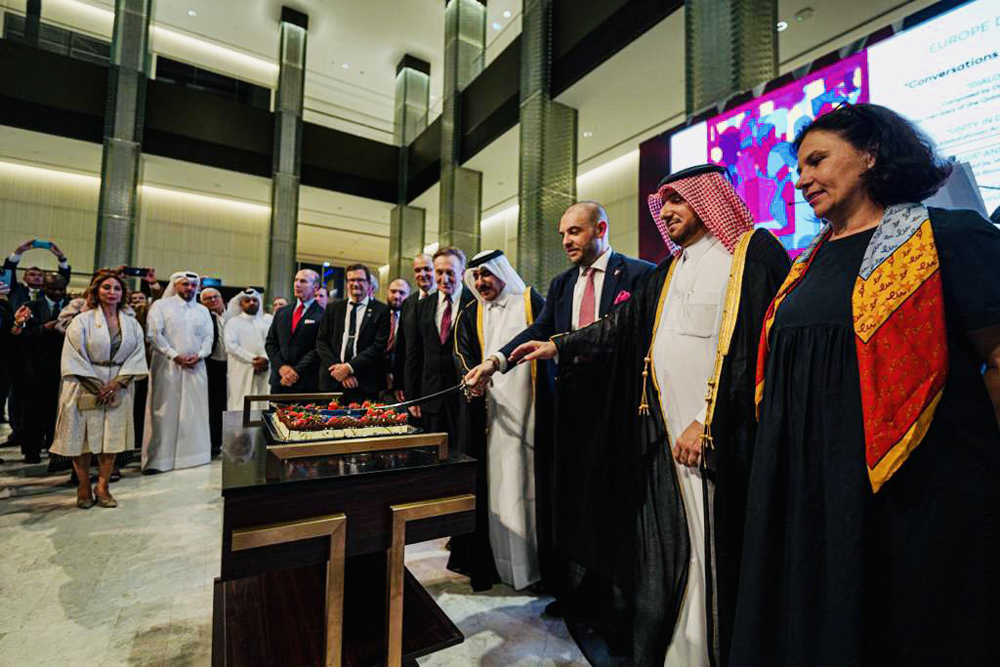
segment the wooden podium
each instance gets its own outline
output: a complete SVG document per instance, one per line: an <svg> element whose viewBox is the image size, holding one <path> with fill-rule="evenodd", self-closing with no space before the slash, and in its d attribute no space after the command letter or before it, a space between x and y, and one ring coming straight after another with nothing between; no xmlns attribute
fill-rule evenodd
<svg viewBox="0 0 1000 667"><path fill-rule="evenodd" d="M402 563L405 545L474 531L476 461L464 455L447 453L447 434L423 434L428 446L393 449L391 436L364 452L294 456L271 451L261 426L244 426L240 411L224 414L223 474L222 491L224 503L221 574L215 581L213 624L213 665L299 665L398 666L463 641L462 634Z"/></svg>

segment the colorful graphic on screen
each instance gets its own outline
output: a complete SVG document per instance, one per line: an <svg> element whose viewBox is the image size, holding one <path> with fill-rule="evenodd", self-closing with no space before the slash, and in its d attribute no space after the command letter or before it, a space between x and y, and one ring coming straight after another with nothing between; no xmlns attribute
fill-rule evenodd
<svg viewBox="0 0 1000 667"><path fill-rule="evenodd" d="M796 161L792 145L797 132L814 119L845 102L853 104L868 101L868 74L866 56L862 53L848 58L709 120L707 124L708 161L726 167L737 190L749 207L758 225L772 230L793 257L806 248L821 226L794 185L797 176Z"/></svg>

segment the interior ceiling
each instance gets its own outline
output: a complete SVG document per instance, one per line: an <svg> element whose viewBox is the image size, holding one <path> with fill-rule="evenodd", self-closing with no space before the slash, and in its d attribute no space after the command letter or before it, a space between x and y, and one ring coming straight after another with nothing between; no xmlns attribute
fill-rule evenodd
<svg viewBox="0 0 1000 667"><path fill-rule="evenodd" d="M313 105L316 111L348 117L382 127L392 128L396 65L407 53L431 63L431 95L440 99L443 75L444 0L229 0L155 0L155 24L227 45L270 61L276 61L279 45L278 19L283 4L309 15L307 58L307 107ZM487 6L487 44L494 40L520 12L521 0L491 0ZM91 3L113 8L114 0L86 0Z"/></svg>

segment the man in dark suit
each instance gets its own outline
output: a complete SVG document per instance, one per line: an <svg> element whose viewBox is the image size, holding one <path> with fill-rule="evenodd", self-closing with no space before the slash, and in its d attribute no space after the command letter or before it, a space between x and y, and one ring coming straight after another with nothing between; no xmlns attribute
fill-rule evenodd
<svg viewBox="0 0 1000 667"><path fill-rule="evenodd" d="M391 388L394 392L396 400L401 401L406 399L405 387L406 359L407 346L406 341L407 335L415 325L413 321L413 313L418 302L436 290L432 257L427 254L420 254L414 258L413 263L414 283L416 287L412 293L404 299L399 312L399 325L397 331L392 369L393 384Z"/></svg>
<svg viewBox="0 0 1000 667"><path fill-rule="evenodd" d="M484 386L489 377L496 371L506 372L510 365L508 361L516 348L523 343L534 340L547 340L555 335L584 327L607 314L616 306L629 298L639 281L653 269L654 265L646 261L633 259L612 250L608 241L609 222L604 208L596 202L584 201L570 206L561 218L559 229L567 255L574 266L551 280L543 310L537 320L514 338L497 353L472 370L465 378L470 384Z"/></svg>
<svg viewBox="0 0 1000 667"><path fill-rule="evenodd" d="M42 296L42 289L45 272L34 266L23 270L23 284L17 279L17 269L23 254L34 247L35 239L20 244L10 256L5 259L0 274L0 280L7 282L10 290L7 296L13 313L20 307ZM17 400L10 373L15 366L12 360L6 368L0 367L0 409L6 399L8 418L13 431L7 441L8 445L16 444L19 432L21 410L17 405ZM52 243L48 249L58 260L58 273L68 285L71 278L71 269L66 257L58 246ZM9 280L5 280L6 274L9 270Z"/></svg>
<svg viewBox="0 0 1000 667"><path fill-rule="evenodd" d="M55 430L61 374L60 364L64 336L56 327L58 315L68 302L65 297L66 283L61 275L50 273L44 277L41 296L18 309L12 331L18 351L19 367L14 376L18 400L25 409L30 408L30 412L23 415L19 442L25 463L40 463L40 449L50 446Z"/></svg>
<svg viewBox="0 0 1000 667"><path fill-rule="evenodd" d="M459 313L474 297L462 288L466 257L462 251L453 247L445 247L438 250L433 256L437 293L418 302L413 313L414 324L407 333L406 344L405 394L411 400L455 386L459 380L454 359L454 323ZM450 443L458 442L459 406L459 394L452 394L411 408L411 413L423 419L426 432L448 432Z"/></svg>
<svg viewBox="0 0 1000 667"><path fill-rule="evenodd" d="M213 287L202 289L198 296L200 302L209 310L213 324L213 341L212 354L204 360L208 377L209 419L211 446L211 453L213 457L220 453L222 444L222 418L227 406L228 395L227 388L228 382L227 373L228 359L225 346L224 331L226 305L219 290Z"/></svg>
<svg viewBox="0 0 1000 667"><path fill-rule="evenodd" d="M371 274L368 268L360 263L347 267L345 272L347 285L348 300L338 299L327 308L322 318L317 339L319 362L318 378L320 390L326 392L343 392L342 403L360 402L376 399L385 385L386 374L385 353L390 327L390 316L388 307L370 296Z"/></svg>
<svg viewBox="0 0 1000 667"><path fill-rule="evenodd" d="M316 348L316 339L323 310L314 298L320 279L315 271L303 269L296 274L293 288L296 299L294 304L287 305L274 314L265 345L271 370L270 377L271 392L276 393L308 393L317 391L319 358Z"/></svg>
<svg viewBox="0 0 1000 667"><path fill-rule="evenodd" d="M389 308L389 335L386 347L385 359L387 374L386 381L382 388L386 391L386 397L389 403L393 401L392 391L397 383L395 376L397 364L397 359L401 357L405 360L405 337L401 343L402 327L402 308L410 294L410 285L408 281L402 278L396 278L389 283L387 290L387 304ZM398 381L401 387L404 381L402 375ZM404 360L402 374L405 375L405 362Z"/></svg>
<svg viewBox="0 0 1000 667"><path fill-rule="evenodd" d="M567 255L574 266L551 280L543 310L536 320L500 350L470 371L464 379L480 392L495 372L505 372L514 366L518 355L514 353L523 343L540 340L545 341L558 334L585 327L612 311L616 306L628 299L641 279L650 273L655 266L648 262L629 258L612 250L608 241L609 222L605 209L598 202L584 201L570 206L560 220L559 229ZM571 457L574 427L585 428L586 419L577 419L573 425L556 417L551 452L536 452L536 468L548 466L554 470L560 467L560 451ZM562 616L562 607L558 599L565 590L561 574L564 570L555 554L543 554L543 584L558 600L545 609L549 615ZM570 396L556 385L556 414L568 414L576 404L582 406L581 397ZM550 491L551 499L539 499L540 505L547 503L554 513L548 522L558 530L558 498L566 496L567 491L559 489L553 480ZM553 535L539 535L540 542L556 543Z"/></svg>

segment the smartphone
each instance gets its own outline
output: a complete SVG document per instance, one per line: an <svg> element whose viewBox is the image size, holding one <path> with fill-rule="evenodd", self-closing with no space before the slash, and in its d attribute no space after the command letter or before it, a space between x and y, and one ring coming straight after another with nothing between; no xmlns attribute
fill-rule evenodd
<svg viewBox="0 0 1000 667"><path fill-rule="evenodd" d="M202 278L201 285L202 288L209 287L218 287L222 286L222 279L218 278L206 277Z"/></svg>
<svg viewBox="0 0 1000 667"><path fill-rule="evenodd" d="M147 276L149 272L149 268L135 267L124 267L122 270L123 275L127 276L138 277L143 278Z"/></svg>
<svg viewBox="0 0 1000 667"><path fill-rule="evenodd" d="M33 248L42 249L51 249L53 244L51 241L45 241L35 239L37 240L33 240L32 245Z"/></svg>
<svg viewBox="0 0 1000 667"><path fill-rule="evenodd" d="M13 281L12 270L5 270L0 272L0 282L5 283L8 287L12 286Z"/></svg>

